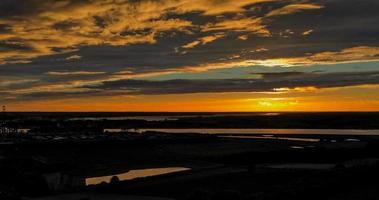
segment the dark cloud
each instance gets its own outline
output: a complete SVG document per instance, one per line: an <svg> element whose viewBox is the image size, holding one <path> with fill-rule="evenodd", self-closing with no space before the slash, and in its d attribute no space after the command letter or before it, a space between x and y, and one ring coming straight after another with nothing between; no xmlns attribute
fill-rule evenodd
<svg viewBox="0 0 379 200"><path fill-rule="evenodd" d="M379 8L379 2L370 0L354 1L356 0L321 0L317 1L311 1L325 6L323 9L315 10L308 12L297 13L296 15L290 15L282 16L278 19L272 19L272 23L268 23L269 29L276 33L284 32L287 29L291 29L296 35L289 35L287 39L276 38L273 42L280 46L285 46L278 51L286 51L288 56L300 56L306 53L316 53L324 51L335 51L356 46L379 46L379 39L373 35L379 35L379 26L375 25L379 22L379 14L377 11ZM309 36L298 36L298 34L310 29L314 30ZM295 48L287 43L299 46ZM277 52L279 56L283 56L282 52Z"/></svg>
<svg viewBox="0 0 379 200"><path fill-rule="evenodd" d="M262 79L270 79L283 78L287 78L300 77L305 75L307 73L303 72L283 72L279 73L251 73L251 74L256 75L260 75L264 78Z"/></svg>
<svg viewBox="0 0 379 200"><path fill-rule="evenodd" d="M379 84L379 71L374 72L361 72L339 73L306 73L296 72L274 73L261 73L262 78L258 79L218 79L196 80L174 80L160 81L130 80L108 81L96 86L88 86L87 89L94 89L106 91L123 91L127 94L172 94L195 93L222 92L272 92L279 88L286 88L309 87L321 88L342 87L369 84Z"/></svg>
<svg viewBox="0 0 379 200"><path fill-rule="evenodd" d="M178 79L174 80L158 81L132 80L107 81L97 85L90 85L73 88L67 91L51 90L49 92L43 91L39 91L15 95L15 94L3 92L4 96L12 95L16 97L9 101L21 99L25 100L48 99L77 98L81 97L96 96L129 95L158 95L177 94L200 93L239 92L272 92L281 91L280 88L284 88L289 90L293 89L310 87L320 89L326 88L343 87L371 84L379 84L379 71L371 72L352 72L326 73L312 72L308 73L298 72L270 73L260 73L261 78L255 79L216 79L194 80L182 80Z"/></svg>
<svg viewBox="0 0 379 200"><path fill-rule="evenodd" d="M22 95L22 98L26 100L30 100L47 99L61 99L73 97L77 98L80 97L85 97L83 98L90 96L92 97L97 96L102 96L106 94L99 94L99 92L97 91L86 91L66 92L62 92L56 91L58 92L51 91L53 92L37 92L25 94Z"/></svg>

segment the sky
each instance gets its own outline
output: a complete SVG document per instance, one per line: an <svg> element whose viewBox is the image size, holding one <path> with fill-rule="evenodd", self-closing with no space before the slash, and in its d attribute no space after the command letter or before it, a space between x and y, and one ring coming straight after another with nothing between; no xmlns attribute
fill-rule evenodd
<svg viewBox="0 0 379 200"><path fill-rule="evenodd" d="M0 0L0 105L6 105L9 111L176 111L215 111L379 111L379 0L373 0L85 0Z"/></svg>

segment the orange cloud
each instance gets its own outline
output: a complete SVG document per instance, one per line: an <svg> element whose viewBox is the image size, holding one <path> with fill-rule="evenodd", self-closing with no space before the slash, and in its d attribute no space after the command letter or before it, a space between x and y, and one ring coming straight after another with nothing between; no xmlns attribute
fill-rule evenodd
<svg viewBox="0 0 379 200"><path fill-rule="evenodd" d="M311 30L308 30L302 33L302 35L307 36L305 35L309 35L315 31L313 29L309 29Z"/></svg>
<svg viewBox="0 0 379 200"><path fill-rule="evenodd" d="M303 10L308 10L319 9L323 8L323 6L314 4L291 4L278 9L272 11L267 14L266 17L271 17L281 15L286 15L302 11Z"/></svg>
<svg viewBox="0 0 379 200"><path fill-rule="evenodd" d="M322 64L326 64L349 63L355 62L372 61L379 61L379 47L361 46L357 47L347 48L340 51L330 51L318 53L311 55L303 57L299 57L289 58L282 59L283 65L293 66L296 65L303 65ZM263 62L269 62L270 60L267 60ZM271 60L275 61L275 59Z"/></svg>
<svg viewBox="0 0 379 200"><path fill-rule="evenodd" d="M66 60L79 60L83 57L78 55L73 55L68 57L67 56Z"/></svg>
<svg viewBox="0 0 379 200"><path fill-rule="evenodd" d="M269 30L263 25L263 22L261 18L243 18L239 19L226 19L226 20L215 23L211 23L201 27L203 32L214 31L220 31L231 30L239 32L248 32L259 35L264 36L269 36L270 34Z"/></svg>
<svg viewBox="0 0 379 200"><path fill-rule="evenodd" d="M182 48L193 48L198 45L200 45L198 44L204 45L206 44L214 41L225 36L223 33L218 33L218 34L207 36L200 38L197 40L182 46Z"/></svg>
<svg viewBox="0 0 379 200"><path fill-rule="evenodd" d="M154 44L162 32L172 31L192 34L195 29L203 32L216 31L222 32L226 30L240 32L247 32L261 36L269 36L270 32L263 22L264 18L246 17L242 14L248 11L247 7L264 2L272 2L278 0L221 0L174 0L152 1L130 1L126 0L110 1L54 1L48 0L39 3L30 13L21 14L17 18L12 16L0 19L0 24L7 25L6 31L0 34L0 41L9 43L12 48L0 52L0 64L16 62L26 62L36 57L76 51L80 46L99 45L107 45L120 46L132 44L147 43ZM181 19L177 17L167 17L171 14L186 14L189 13L196 13L217 18L217 16L228 13L235 13L239 17L206 24L195 24L188 19ZM268 16L288 14L302 10L322 8L322 6L310 4L293 4L270 12ZM184 46L190 49L200 44L205 44L220 38L221 34L202 38Z"/></svg>
<svg viewBox="0 0 379 200"><path fill-rule="evenodd" d="M237 38L240 40L247 40L248 38L248 36L246 35L242 35Z"/></svg>
<svg viewBox="0 0 379 200"><path fill-rule="evenodd" d="M173 30L177 31L190 32L189 28L193 26L191 21L174 18L166 18L165 16L170 13L174 13L181 14L193 12L200 12L204 15L217 15L225 13L240 12L244 11L244 6L273 0L248 0L234 1L228 0L224 1L182 0L146 1L139 1L133 2L125 0L117 1L90 1L82 2L60 1L46 1L39 3L32 14L21 15L16 18L11 17L0 19L0 24L9 25L8 32L0 34L0 40L8 42L13 42L25 48L17 48L0 52L0 64L17 60L28 60L40 56L62 53L62 51L57 51L54 49L62 49L66 52L75 51L79 46L88 45L99 45L103 44L114 45L124 45L140 43L155 43L157 35L161 32ZM144 33L138 33L142 30L149 30Z"/></svg>

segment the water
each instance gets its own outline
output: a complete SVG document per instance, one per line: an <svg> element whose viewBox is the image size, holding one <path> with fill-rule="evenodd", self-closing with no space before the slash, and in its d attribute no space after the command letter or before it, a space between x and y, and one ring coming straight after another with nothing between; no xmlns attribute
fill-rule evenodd
<svg viewBox="0 0 379 200"><path fill-rule="evenodd" d="M155 121L163 121L172 120L176 120L181 117L184 117L182 116L142 116L125 116L121 117L91 117L73 118L69 119L72 121L86 121L86 120L90 121L94 121L111 120L136 120Z"/></svg>
<svg viewBox="0 0 379 200"><path fill-rule="evenodd" d="M178 120L182 118L199 117L205 118L210 117L231 117L252 116L273 116L280 115L280 113L217 113L213 114L199 114L177 115L155 115L133 116L128 116L106 117L82 117L72 118L68 120L74 121L87 120L91 121L112 120L135 120L156 121L167 121Z"/></svg>
<svg viewBox="0 0 379 200"><path fill-rule="evenodd" d="M265 136L252 136L246 135L248 136L243 135L245 136L219 136L222 138L230 138L247 139L265 139L280 140L293 141L310 142L318 142L321 140L319 139L307 138L303 138L287 137L283 137Z"/></svg>
<svg viewBox="0 0 379 200"><path fill-rule="evenodd" d="M358 135L365 136L363 135L372 136L379 136L379 130L364 130L342 129L140 129L139 132L154 131L158 132L175 133L189 133L212 134L230 134L251 135L255 134L270 135L276 135L280 134L285 135Z"/></svg>
<svg viewBox="0 0 379 200"><path fill-rule="evenodd" d="M178 167L171 167L167 168L152 168L150 169L132 170L124 173L106 176L89 178L86 178L86 185L94 185L99 184L104 182L106 183L110 183L111 179L115 176L117 176L119 181L131 180L133 179L160 175L190 170L190 168Z"/></svg>

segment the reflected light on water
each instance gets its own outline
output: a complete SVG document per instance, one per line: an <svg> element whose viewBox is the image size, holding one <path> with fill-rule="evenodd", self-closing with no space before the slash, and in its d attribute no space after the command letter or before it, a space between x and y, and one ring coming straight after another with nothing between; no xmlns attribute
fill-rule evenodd
<svg viewBox="0 0 379 200"><path fill-rule="evenodd" d="M214 129L210 128L200 129L194 129L188 128L190 129L181 128L183 129L140 129L141 132L152 131L171 133L189 133L212 134L244 134L249 135L253 134L272 135L278 135L282 134L286 135L308 135L306 134L313 135L311 134L320 135L370 135L374 136L375 135L379 135L379 130L365 130L343 129L240 129Z"/></svg>
<svg viewBox="0 0 379 200"><path fill-rule="evenodd" d="M285 137L263 136L219 136L222 138L230 138L247 139L266 139L281 140L294 141L311 142L318 142L321 140L319 139L307 138L303 138Z"/></svg>
<svg viewBox="0 0 379 200"><path fill-rule="evenodd" d="M86 185L94 185L99 184L104 182L109 184L112 178L113 177L117 176L119 181L131 180L137 178L141 178L145 177L154 176L172 173L190 170L190 168L178 167L172 167L168 168L154 168L150 169L132 170L129 171L124 173L111 175L107 176L98 177L86 178Z"/></svg>

